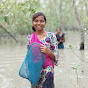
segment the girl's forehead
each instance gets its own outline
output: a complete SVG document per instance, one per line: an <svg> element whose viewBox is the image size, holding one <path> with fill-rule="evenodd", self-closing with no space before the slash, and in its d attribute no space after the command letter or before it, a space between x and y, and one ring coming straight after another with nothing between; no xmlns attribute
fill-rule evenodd
<svg viewBox="0 0 88 88"><path fill-rule="evenodd" d="M39 16L35 19L44 19L44 17L43 16Z"/></svg>
<svg viewBox="0 0 88 88"><path fill-rule="evenodd" d="M57 31L60 31L60 29L57 29Z"/></svg>

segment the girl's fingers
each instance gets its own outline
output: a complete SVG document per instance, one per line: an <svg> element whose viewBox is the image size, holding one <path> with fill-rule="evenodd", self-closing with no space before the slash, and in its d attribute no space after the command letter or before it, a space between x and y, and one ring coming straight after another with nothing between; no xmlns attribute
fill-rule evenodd
<svg viewBox="0 0 88 88"><path fill-rule="evenodd" d="M39 45L43 46L45 45L41 44Z"/></svg>
<svg viewBox="0 0 88 88"><path fill-rule="evenodd" d="M39 49L42 51L44 51L44 49Z"/></svg>
<svg viewBox="0 0 88 88"><path fill-rule="evenodd" d="M46 49L43 47L39 48L42 49Z"/></svg>
<svg viewBox="0 0 88 88"><path fill-rule="evenodd" d="M40 48L41 52L45 53L44 52L46 51L44 47L42 47Z"/></svg>
<svg viewBox="0 0 88 88"><path fill-rule="evenodd" d="M42 49L45 48L44 44L43 46L42 44L40 48Z"/></svg>
<svg viewBox="0 0 88 88"><path fill-rule="evenodd" d="M43 53L45 52L41 50L42 54Z"/></svg>
<svg viewBox="0 0 88 88"><path fill-rule="evenodd" d="M45 51L43 50L40 51L43 53L45 53Z"/></svg>
<svg viewBox="0 0 88 88"><path fill-rule="evenodd" d="M40 49L42 53L47 53L46 50L47 52L47 47L41 44L41 45Z"/></svg>

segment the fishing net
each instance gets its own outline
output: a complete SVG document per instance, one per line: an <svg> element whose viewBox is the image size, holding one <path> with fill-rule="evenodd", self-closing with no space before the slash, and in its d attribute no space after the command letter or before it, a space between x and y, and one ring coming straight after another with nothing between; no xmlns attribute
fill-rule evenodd
<svg viewBox="0 0 88 88"><path fill-rule="evenodd" d="M30 46L25 59L23 62L19 71L19 75L24 78L28 79L32 84L34 86L36 86L37 83L42 69L43 64L45 60L45 54L41 52L40 48L40 44L38 43L32 43Z"/></svg>

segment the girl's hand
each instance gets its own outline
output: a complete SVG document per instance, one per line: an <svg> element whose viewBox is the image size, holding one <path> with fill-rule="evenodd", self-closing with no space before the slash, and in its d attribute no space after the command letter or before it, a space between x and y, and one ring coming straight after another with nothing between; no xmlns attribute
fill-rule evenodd
<svg viewBox="0 0 88 88"><path fill-rule="evenodd" d="M45 46L41 44L41 48L40 48L42 53L49 54L50 50Z"/></svg>
<svg viewBox="0 0 88 88"><path fill-rule="evenodd" d="M51 58L52 60L56 61L55 58L55 56L53 52L45 46L41 44L41 47L40 48L42 53L48 54Z"/></svg>
<svg viewBox="0 0 88 88"><path fill-rule="evenodd" d="M60 44L60 42L57 43Z"/></svg>
<svg viewBox="0 0 88 88"><path fill-rule="evenodd" d="M61 39L60 42L63 42L63 39Z"/></svg>

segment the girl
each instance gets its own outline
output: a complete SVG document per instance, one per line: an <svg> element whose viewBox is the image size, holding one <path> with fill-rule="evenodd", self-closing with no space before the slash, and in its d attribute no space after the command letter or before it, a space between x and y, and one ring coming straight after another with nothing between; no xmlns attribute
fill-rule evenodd
<svg viewBox="0 0 88 88"><path fill-rule="evenodd" d="M58 43L58 49L64 49L64 44L63 44L65 41L65 35L64 37L65 33L61 34L61 29L59 28L55 31L57 32L56 36Z"/></svg>
<svg viewBox="0 0 88 88"><path fill-rule="evenodd" d="M35 88L54 88L54 63L56 66L58 62L59 52L58 54L57 41L55 35L53 33L44 31L44 28L46 24L46 18L44 14L40 12L38 12L34 14L32 20L33 26L32 28L34 32L33 34L28 36L27 41L27 48L29 48L32 43L33 37L36 36L35 38L37 38L38 41L42 43L41 46L41 52L45 54L45 61L43 66L42 69L41 74L40 72L40 77L37 83ZM33 41L37 42L35 40Z"/></svg>

